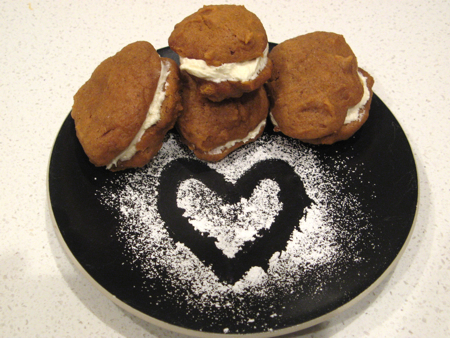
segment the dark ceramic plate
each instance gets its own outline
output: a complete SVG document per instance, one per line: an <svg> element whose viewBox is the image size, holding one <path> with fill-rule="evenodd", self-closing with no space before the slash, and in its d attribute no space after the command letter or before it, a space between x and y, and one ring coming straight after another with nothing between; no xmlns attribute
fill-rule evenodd
<svg viewBox="0 0 450 338"><path fill-rule="evenodd" d="M418 185L415 163L407 138L393 115L378 97L374 95L369 120L351 139L331 146L311 146L272 132L272 126L268 124L261 140L238 149L216 165L199 161L179 142L177 132L171 131L159 155L145 168L115 174L91 165L78 142L71 117L67 117L56 139L49 166L48 186L50 203L60 241L81 271L115 303L145 320L168 329L196 336L209 336L213 334L274 336L306 328L322 321L355 303L374 288L394 266L404 249L411 234L417 205ZM167 47L158 51L163 56L177 58Z"/></svg>

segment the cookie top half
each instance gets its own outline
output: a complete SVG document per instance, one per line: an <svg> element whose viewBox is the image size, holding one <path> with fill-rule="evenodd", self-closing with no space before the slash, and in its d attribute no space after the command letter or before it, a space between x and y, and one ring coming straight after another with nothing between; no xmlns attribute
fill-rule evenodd
<svg viewBox="0 0 450 338"><path fill-rule="evenodd" d="M268 41L265 29L258 17L243 6L233 5L210 5L202 8L195 13L187 17L177 24L169 38L169 44L170 48L182 57L204 60L208 65L215 66L219 66L224 63L236 63L254 59L262 56L267 45Z"/></svg>

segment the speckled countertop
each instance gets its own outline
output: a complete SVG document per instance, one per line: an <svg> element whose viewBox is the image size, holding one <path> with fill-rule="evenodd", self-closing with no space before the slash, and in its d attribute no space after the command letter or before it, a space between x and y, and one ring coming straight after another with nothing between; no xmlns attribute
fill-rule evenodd
<svg viewBox="0 0 450 338"><path fill-rule="evenodd" d="M149 324L117 307L89 282L70 261L56 237L47 201L46 180L49 158L56 135L71 108L73 95L102 60L115 53L128 43L140 40L150 41L156 48L167 46L167 39L176 23L206 3L198 1L30 1L5 1L0 6L0 39L2 50L0 61L0 152L2 160L0 182L0 319L0 337L185 337ZM257 14L265 26L270 41L279 42L294 36L317 30L331 31L343 34L357 56L360 65L372 74L376 81L374 90L396 116L409 139L417 164L420 186L419 207L411 240L397 266L379 286L354 306L321 324L293 334L288 337L450 337L450 213L447 204L450 197L449 172L450 116L448 112L450 104L450 3L446 1L242 1L249 10Z"/></svg>

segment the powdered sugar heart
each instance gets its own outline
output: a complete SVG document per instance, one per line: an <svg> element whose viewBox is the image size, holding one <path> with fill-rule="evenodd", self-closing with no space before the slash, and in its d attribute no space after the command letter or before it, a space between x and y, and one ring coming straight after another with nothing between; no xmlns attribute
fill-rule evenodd
<svg viewBox="0 0 450 338"><path fill-rule="evenodd" d="M227 181L224 176L203 162L193 159L180 158L171 162L162 170L159 182L157 207L163 221L172 238L177 242L182 243L192 251L206 266L211 268L221 281L233 284L255 265L266 270L274 253L285 249L290 237L302 218L305 210L312 202L306 193L302 181L291 165L284 161L275 159L259 161L242 174L235 182ZM276 196L271 192L268 199L264 192L257 194L268 181L273 182L268 187L278 189ZM204 189L199 189L198 181L214 193L205 194ZM247 208L244 213L226 212L234 209ZM252 222L252 211L266 209L263 213L259 212ZM188 185L197 182L192 188ZM257 195L252 194L256 189ZM210 202L220 202L215 204Z"/></svg>
<svg viewBox="0 0 450 338"><path fill-rule="evenodd" d="M235 204L224 203L224 199L206 186L201 181L194 179L189 179L180 184L177 196L177 206L185 211L182 215L188 219L190 224L198 231L216 239L215 245L229 258L233 258L246 242L255 240L261 230L270 228L276 216L282 209L283 204L278 199L280 188L277 182L267 179L259 182L249 199L243 197Z"/></svg>

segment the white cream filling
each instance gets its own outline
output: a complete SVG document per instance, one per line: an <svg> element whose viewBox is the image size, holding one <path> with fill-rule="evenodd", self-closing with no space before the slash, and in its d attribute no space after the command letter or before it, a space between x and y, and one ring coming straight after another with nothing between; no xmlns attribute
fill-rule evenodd
<svg viewBox="0 0 450 338"><path fill-rule="evenodd" d="M268 61L268 55L269 45L267 45L262 57L247 61L236 63L225 63L219 66L210 66L203 60L180 57L180 69L185 71L194 76L210 81L218 83L226 81L237 81L242 82L254 80L265 67Z"/></svg>
<svg viewBox="0 0 450 338"><path fill-rule="evenodd" d="M370 97L370 93L369 89L367 85L367 78L363 76L361 72L358 72L359 77L361 82L363 85L364 91L363 96L360 102L354 106L349 108L347 112L346 118L344 122L344 124L348 124L355 121L359 121L362 117L363 116L362 112L360 115L360 110L364 108ZM278 127L278 124L273 115L270 111L269 115L272 122L275 127Z"/></svg>
<svg viewBox="0 0 450 338"><path fill-rule="evenodd" d="M363 76L362 72L358 72L359 77L361 82L363 85L364 91L363 96L360 102L356 105L348 109L346 117L344 124L348 124L352 122L359 121L360 121L363 115L360 111L360 110L364 108L370 97L370 93L369 89L367 85L367 78Z"/></svg>
<svg viewBox="0 0 450 338"><path fill-rule="evenodd" d="M247 142L252 139L256 137L261 130L265 127L266 123L266 119L263 119L254 130L250 131L248 135L243 139L238 139L230 141L223 145L213 149L206 154L210 155L216 155L220 154L224 151L232 147L236 144L240 142L246 143Z"/></svg>
<svg viewBox="0 0 450 338"><path fill-rule="evenodd" d="M269 114L272 124L276 127L278 127L278 124L273 115L271 111Z"/></svg>
<svg viewBox="0 0 450 338"><path fill-rule="evenodd" d="M136 145L141 139L146 130L155 124L160 120L161 116L161 109L163 101L164 101L168 84L166 81L168 76L170 72L170 63L161 61L161 71L156 90L151 104L148 111L145 119L141 127L128 147L123 151L116 157L107 165L107 169L109 169L113 166L117 165L117 161L126 161L132 158L135 154L137 150Z"/></svg>

